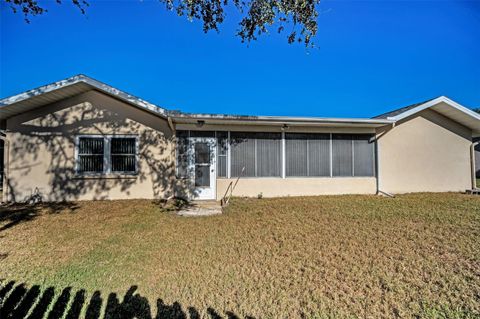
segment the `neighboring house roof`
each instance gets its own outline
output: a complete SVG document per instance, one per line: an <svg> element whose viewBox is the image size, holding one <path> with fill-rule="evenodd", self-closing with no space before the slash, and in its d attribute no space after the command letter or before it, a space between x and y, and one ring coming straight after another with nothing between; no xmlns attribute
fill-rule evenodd
<svg viewBox="0 0 480 319"><path fill-rule="evenodd" d="M433 110L471 129L475 135L480 135L480 114L472 110L461 105L445 96L442 96L402 108L374 117L375 118L381 118L394 121L396 122L416 114L424 110L429 109Z"/></svg>
<svg viewBox="0 0 480 319"><path fill-rule="evenodd" d="M390 117L393 117L400 114L415 108L423 104L433 100L434 99L430 99L419 103L412 104L407 106L396 109L383 114L378 115L372 118L381 119L386 119Z"/></svg>
<svg viewBox="0 0 480 319"><path fill-rule="evenodd" d="M81 74L34 89L9 97L0 100L0 119L4 119L33 109L46 104L54 103L60 100L67 98L95 89L104 93L115 97L134 106L156 114L165 117L167 116L167 111L159 106L153 104L87 76Z"/></svg>
<svg viewBox="0 0 480 319"><path fill-rule="evenodd" d="M473 111L451 100L444 96L411 105L371 118L336 118L302 117L264 116L230 115L214 114L192 114L175 111L170 111L110 86L104 83L81 74L0 100L0 120L28 111L46 104L52 103L95 89L144 110L165 118L169 117L178 123L196 123L208 121L209 124L224 124L277 125L304 125L374 127L378 127L394 123L428 108L454 120L471 129L475 136L480 136L480 114Z"/></svg>

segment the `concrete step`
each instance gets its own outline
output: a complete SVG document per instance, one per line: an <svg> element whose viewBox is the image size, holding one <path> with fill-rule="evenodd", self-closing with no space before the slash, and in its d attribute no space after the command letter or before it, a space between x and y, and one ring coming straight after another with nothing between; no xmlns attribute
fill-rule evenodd
<svg viewBox="0 0 480 319"><path fill-rule="evenodd" d="M220 202L214 201L191 201L189 205L177 212L178 215L185 216L193 217L198 216L204 216L217 215L222 213L222 208Z"/></svg>

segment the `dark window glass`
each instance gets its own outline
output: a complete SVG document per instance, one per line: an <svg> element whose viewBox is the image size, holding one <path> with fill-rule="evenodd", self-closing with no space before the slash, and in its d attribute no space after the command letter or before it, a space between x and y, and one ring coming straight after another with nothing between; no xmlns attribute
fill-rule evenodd
<svg viewBox="0 0 480 319"><path fill-rule="evenodd" d="M104 170L104 138L98 138L80 137L78 147L78 172L83 173L102 173Z"/></svg>
<svg viewBox="0 0 480 319"><path fill-rule="evenodd" d="M201 142L196 142L194 146L195 152L195 186L210 186L210 147L209 143Z"/></svg>
<svg viewBox="0 0 480 319"><path fill-rule="evenodd" d="M201 142L197 142L196 144L195 142L195 164L210 164L210 148L208 143Z"/></svg>
<svg viewBox="0 0 480 319"><path fill-rule="evenodd" d="M111 172L126 172L130 173L136 171L136 138L111 138Z"/></svg>
<svg viewBox="0 0 480 319"><path fill-rule="evenodd" d="M210 167L208 166L203 165L203 166L196 165L195 168L195 186L200 187L205 187L203 186L209 187L210 185Z"/></svg>
<svg viewBox="0 0 480 319"><path fill-rule="evenodd" d="M177 130L176 133L176 137L179 138L188 138L189 132L190 131L181 130Z"/></svg>

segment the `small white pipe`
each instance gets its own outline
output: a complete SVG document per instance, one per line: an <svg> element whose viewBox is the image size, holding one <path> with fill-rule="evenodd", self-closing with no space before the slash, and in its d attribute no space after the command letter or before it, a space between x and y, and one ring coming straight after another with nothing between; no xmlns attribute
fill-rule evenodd
<svg viewBox="0 0 480 319"><path fill-rule="evenodd" d="M393 194L379 190L378 189L377 195L384 195L388 197L393 198L395 197Z"/></svg>
<svg viewBox="0 0 480 319"><path fill-rule="evenodd" d="M227 178L230 179L231 177L231 133L229 130L227 133Z"/></svg>
<svg viewBox="0 0 480 319"><path fill-rule="evenodd" d="M394 197L394 195L385 191L381 190L381 181L380 174L381 168L380 170L381 165L380 158L380 144L378 143L379 137L384 136L385 132L378 136L376 132L374 139L375 137L376 151L376 171L377 191L377 195L385 195L389 197ZM392 125L391 129L395 128L395 121Z"/></svg>
<svg viewBox="0 0 480 319"><path fill-rule="evenodd" d="M281 155L282 159L281 162L281 176L284 180L286 177L286 151L285 147L286 147L285 137L285 133L282 127L281 138Z"/></svg>
<svg viewBox="0 0 480 319"><path fill-rule="evenodd" d="M476 189L477 188L476 181L476 172L475 153L475 148L480 142L475 142L471 144L471 150L470 154L471 166L471 175L472 189Z"/></svg>
<svg viewBox="0 0 480 319"><path fill-rule="evenodd" d="M7 202L9 193L8 179L9 157L9 144L6 135L0 135L0 139L4 141L4 150L3 148L4 155L3 172L2 189L3 189L1 201L3 202ZM6 133L4 130L2 133Z"/></svg>

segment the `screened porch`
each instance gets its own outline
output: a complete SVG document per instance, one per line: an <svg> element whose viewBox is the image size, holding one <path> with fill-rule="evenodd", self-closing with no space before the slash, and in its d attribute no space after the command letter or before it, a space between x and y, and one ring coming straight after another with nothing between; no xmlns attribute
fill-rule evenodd
<svg viewBox="0 0 480 319"><path fill-rule="evenodd" d="M192 174L189 170L189 164L195 154L189 152L192 141L201 138L207 138L214 142L211 150L212 159L215 163L215 175L217 179L238 177L247 178L280 178L303 177L374 177L376 169L375 158L375 140L373 134L313 133L279 132L251 132L178 130L176 134L177 140L177 178L189 178Z"/></svg>

